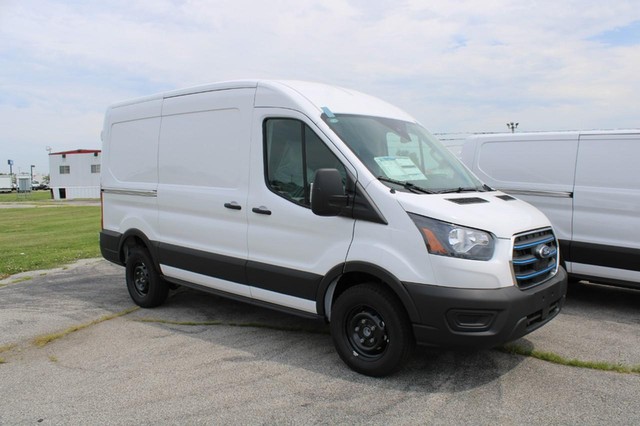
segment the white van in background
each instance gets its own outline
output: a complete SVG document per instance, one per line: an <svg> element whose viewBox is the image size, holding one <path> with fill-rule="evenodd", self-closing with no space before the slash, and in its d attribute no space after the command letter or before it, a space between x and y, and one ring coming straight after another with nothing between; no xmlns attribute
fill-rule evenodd
<svg viewBox="0 0 640 426"><path fill-rule="evenodd" d="M241 81L215 84L165 93L114 105L107 110L104 125L101 185L103 210L100 244L104 258L126 267L127 288L134 302L143 307L156 307L166 300L170 282L289 312L329 321L336 351L349 367L364 374L382 376L397 370L412 352L413 345L490 347L521 337L557 316L566 298L566 272L559 266L557 241L549 220L536 208L486 187L408 114L378 99L351 90L314 83L270 81Z"/></svg>
<svg viewBox="0 0 640 426"><path fill-rule="evenodd" d="M571 277L599 282L640 288L640 130L619 131L557 132L492 134L472 136L466 141L461 154L462 160L478 177L491 186L528 202L542 210L551 219L560 241L562 261Z"/></svg>

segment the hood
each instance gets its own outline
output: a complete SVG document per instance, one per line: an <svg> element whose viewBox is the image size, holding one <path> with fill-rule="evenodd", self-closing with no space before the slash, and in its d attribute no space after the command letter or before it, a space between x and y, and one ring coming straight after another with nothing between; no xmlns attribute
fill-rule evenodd
<svg viewBox="0 0 640 426"><path fill-rule="evenodd" d="M463 226L474 228L490 232L499 238L510 238L515 234L539 228L550 227L551 223L543 213L531 205L514 197L498 191L484 192L473 192L442 194L419 194L407 193L398 191L396 194L398 202L408 212Z"/></svg>

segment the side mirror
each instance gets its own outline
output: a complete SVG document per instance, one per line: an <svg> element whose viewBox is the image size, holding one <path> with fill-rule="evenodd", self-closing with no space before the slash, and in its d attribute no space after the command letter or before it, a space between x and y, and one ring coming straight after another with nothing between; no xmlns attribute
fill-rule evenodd
<svg viewBox="0 0 640 426"><path fill-rule="evenodd" d="M344 189L341 176L337 169L317 169L311 191L311 209L314 214L321 216L335 216L339 215L344 207L348 206L349 200Z"/></svg>

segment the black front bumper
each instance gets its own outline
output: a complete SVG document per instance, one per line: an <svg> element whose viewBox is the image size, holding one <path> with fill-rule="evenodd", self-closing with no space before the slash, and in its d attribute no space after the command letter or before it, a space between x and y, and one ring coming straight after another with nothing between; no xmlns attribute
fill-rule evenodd
<svg viewBox="0 0 640 426"><path fill-rule="evenodd" d="M551 279L535 287L522 290L514 286L490 290L451 288L412 283L404 283L414 302L420 317L420 322L412 325L417 344L432 346L461 347L493 347L520 338L547 323L558 314L565 302L567 286L567 275L563 268L559 268L558 273Z"/></svg>

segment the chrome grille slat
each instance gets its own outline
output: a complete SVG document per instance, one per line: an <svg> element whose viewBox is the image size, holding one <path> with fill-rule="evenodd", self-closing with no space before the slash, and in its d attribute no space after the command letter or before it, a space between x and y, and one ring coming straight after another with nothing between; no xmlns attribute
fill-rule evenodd
<svg viewBox="0 0 640 426"><path fill-rule="evenodd" d="M516 235L513 242L513 257L512 264L516 285L520 288L527 288L534 286L543 282L554 275L557 270L558 260L558 244L551 228L547 228Z"/></svg>

